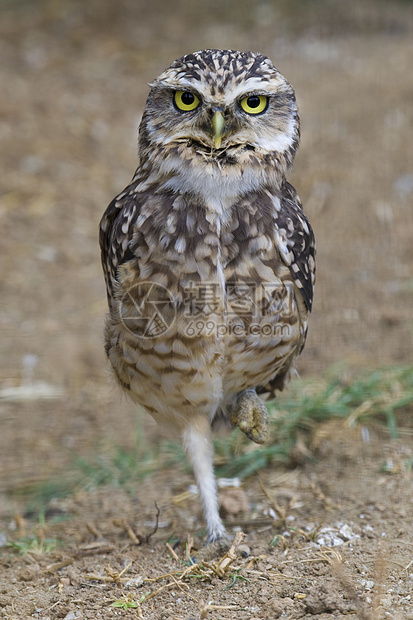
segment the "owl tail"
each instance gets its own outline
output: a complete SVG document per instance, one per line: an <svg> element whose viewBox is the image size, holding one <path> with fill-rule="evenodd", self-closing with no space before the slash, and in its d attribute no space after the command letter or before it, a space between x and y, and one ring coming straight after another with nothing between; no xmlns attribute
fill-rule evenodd
<svg viewBox="0 0 413 620"><path fill-rule="evenodd" d="M217 493L215 478L213 468L213 457L214 451L213 447L210 423L208 418L197 414L191 421L183 433L183 444L187 454L188 458L192 465L203 506L205 519L207 525L208 543L222 540L225 536L225 528L219 515Z"/></svg>

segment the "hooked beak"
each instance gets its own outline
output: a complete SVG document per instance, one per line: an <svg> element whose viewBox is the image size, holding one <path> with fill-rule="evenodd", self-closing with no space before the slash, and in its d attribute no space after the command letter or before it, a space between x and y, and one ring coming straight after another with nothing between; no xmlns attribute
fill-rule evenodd
<svg viewBox="0 0 413 620"><path fill-rule="evenodd" d="M221 144L224 128L225 121L224 116L221 111L216 111L213 116L212 120L212 124L214 141L215 149L219 149Z"/></svg>

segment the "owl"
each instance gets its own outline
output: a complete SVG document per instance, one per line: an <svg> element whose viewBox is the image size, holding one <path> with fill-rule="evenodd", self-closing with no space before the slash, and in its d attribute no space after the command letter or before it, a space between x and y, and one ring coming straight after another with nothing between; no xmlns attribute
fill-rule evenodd
<svg viewBox="0 0 413 620"><path fill-rule="evenodd" d="M264 443L268 435L268 413L262 398L273 397L295 370L295 360L304 347L307 331L307 321L312 305L315 268L315 247L313 233L294 188L285 180L299 145L299 119L294 90L266 56L257 53L210 49L189 54L173 62L152 84L138 132L138 166L132 181L109 205L100 223L100 241L109 307L105 333L105 350L119 384L127 394L161 425L180 436L194 471L205 516L208 542L220 541L227 535L219 513L213 465L212 429L219 426L237 427L255 443Z"/></svg>

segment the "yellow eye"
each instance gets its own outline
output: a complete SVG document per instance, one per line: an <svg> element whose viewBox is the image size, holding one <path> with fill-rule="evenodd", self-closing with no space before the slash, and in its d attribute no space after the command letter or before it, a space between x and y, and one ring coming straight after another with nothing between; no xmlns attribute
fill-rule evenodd
<svg viewBox="0 0 413 620"><path fill-rule="evenodd" d="M268 105L268 97L260 95L250 95L250 96L243 98L240 103L242 108L246 113L251 114L259 114L263 112L267 109Z"/></svg>
<svg viewBox="0 0 413 620"><path fill-rule="evenodd" d="M177 91L174 95L174 102L177 108L182 111L191 111L197 108L200 102L199 98L194 94L188 91Z"/></svg>

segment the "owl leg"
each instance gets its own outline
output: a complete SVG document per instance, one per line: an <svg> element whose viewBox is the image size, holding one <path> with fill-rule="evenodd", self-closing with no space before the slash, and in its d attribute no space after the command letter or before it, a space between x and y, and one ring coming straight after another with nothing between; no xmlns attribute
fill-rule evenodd
<svg viewBox="0 0 413 620"><path fill-rule="evenodd" d="M241 431L245 433L247 437L256 443L260 444L265 443L268 435L268 425L269 419L267 410L264 404L257 395L254 389L249 389L240 393L234 408L231 414L230 421L233 426L238 426Z"/></svg>
<svg viewBox="0 0 413 620"><path fill-rule="evenodd" d="M211 431L209 419L203 416L197 416L185 430L183 433L183 444L194 471L195 476L203 506L207 527L208 543L219 541L225 538L225 528L219 515L217 494L215 478L213 468L213 447Z"/></svg>

